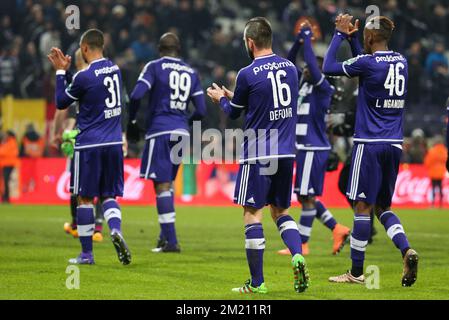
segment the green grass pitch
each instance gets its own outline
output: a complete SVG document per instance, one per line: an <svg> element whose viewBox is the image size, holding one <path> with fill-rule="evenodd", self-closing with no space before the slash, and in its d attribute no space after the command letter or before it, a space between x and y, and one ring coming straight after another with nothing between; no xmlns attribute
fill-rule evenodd
<svg viewBox="0 0 449 320"><path fill-rule="evenodd" d="M265 253L265 281L270 293L263 296L241 296L230 292L231 288L242 284L249 276L245 255L242 215L240 208L181 207L177 208L177 228L183 252L179 254L154 254L150 252L159 232L155 207L123 207L123 231L133 255L133 263L123 267L118 261L108 235L102 243L94 244L96 266L80 266L80 288L76 290L66 288L66 275L67 259L79 254L79 242L64 233L62 226L69 216L67 206L8 206L2 205L0 211L0 299L284 299L449 299L449 284L447 280L449 260L447 248L449 244L449 212L434 210L397 210L409 237L410 242L420 255L419 277L417 282L412 288L401 288L402 261L400 255L389 239L380 224L376 224L378 231L374 244L368 247L366 265L377 265L380 269L380 289L372 290L356 285L340 285L328 283L327 277L345 272L350 265L348 245L339 256L331 256L331 234L319 221L315 221L310 244L311 253L307 258L311 276L311 286L304 294L296 294L293 289L293 277L288 257L276 255L277 250L284 247L267 209L264 225L267 242ZM350 210L333 210L335 217L344 224L352 227L352 215ZM291 211L296 220L299 214L299 208Z"/></svg>

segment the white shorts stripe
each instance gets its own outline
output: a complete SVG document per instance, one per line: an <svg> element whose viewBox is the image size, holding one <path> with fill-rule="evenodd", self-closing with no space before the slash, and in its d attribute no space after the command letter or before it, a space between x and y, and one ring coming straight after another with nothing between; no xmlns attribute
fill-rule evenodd
<svg viewBox="0 0 449 320"><path fill-rule="evenodd" d="M265 239L263 238L258 238L256 239L246 239L245 242L245 248L247 249L260 250L265 249Z"/></svg>
<svg viewBox="0 0 449 320"><path fill-rule="evenodd" d="M355 200L357 195L359 177L360 173L361 159L362 161L364 145L360 143L357 147L356 155L354 161L355 161L352 174L351 181L351 185L350 194L349 198L352 200Z"/></svg>
<svg viewBox="0 0 449 320"><path fill-rule="evenodd" d="M79 151L75 151L74 158L75 156L74 163L74 177L73 181L74 187L73 192L76 196L78 194L79 180Z"/></svg>
<svg viewBox="0 0 449 320"><path fill-rule="evenodd" d="M245 205L246 199L247 190L249 173L250 169L250 165L245 165L245 172L244 176L243 183L241 186L242 190L241 201L240 205Z"/></svg>
<svg viewBox="0 0 449 320"><path fill-rule="evenodd" d="M306 196L308 195L308 191L313 162L314 152L310 151L306 153L306 154L302 177L302 179L300 189L300 195Z"/></svg>
<svg viewBox="0 0 449 320"><path fill-rule="evenodd" d="M151 165L152 157L155 141L155 139L150 139L149 142L149 149L148 153L147 166L145 174L145 178L148 179L149 177L149 173Z"/></svg>

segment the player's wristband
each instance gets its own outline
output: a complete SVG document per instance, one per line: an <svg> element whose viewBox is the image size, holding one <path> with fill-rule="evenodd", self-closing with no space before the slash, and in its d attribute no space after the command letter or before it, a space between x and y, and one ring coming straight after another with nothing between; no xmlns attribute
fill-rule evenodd
<svg viewBox="0 0 449 320"><path fill-rule="evenodd" d="M56 70L56 75L66 75L66 70L60 69L61 70Z"/></svg>

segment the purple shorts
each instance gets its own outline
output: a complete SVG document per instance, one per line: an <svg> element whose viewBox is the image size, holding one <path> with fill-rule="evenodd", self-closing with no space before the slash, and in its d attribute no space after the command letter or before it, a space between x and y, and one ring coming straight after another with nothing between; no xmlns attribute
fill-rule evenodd
<svg viewBox="0 0 449 320"><path fill-rule="evenodd" d="M119 197L123 196L124 179L123 156L122 145L115 145L113 146L106 146L79 150L75 150L71 168L71 178L73 189L73 194L83 197Z"/></svg>
<svg viewBox="0 0 449 320"><path fill-rule="evenodd" d="M277 207L286 209L290 207L291 203L292 183L293 174L294 158L277 159L278 167L275 174L269 175L265 175L261 174L261 169L269 165L258 162L249 164L241 164L238 172L234 197L234 203L244 206L248 206L260 209L267 205L273 205Z"/></svg>
<svg viewBox="0 0 449 320"><path fill-rule="evenodd" d="M395 188L402 151L398 146L394 146L390 144L355 144L352 153L352 160L350 174L348 184L347 195L350 200L362 201L372 205L376 204L385 208L390 207Z"/></svg>
<svg viewBox="0 0 449 320"><path fill-rule="evenodd" d="M144 150L142 155L141 164L140 177L144 179L150 179L156 182L162 183L165 182L171 182L175 180L180 163L175 163L178 161L172 161L171 154L172 148L180 143L185 136L177 136L177 141L170 141L171 134L165 134L163 135L157 136L147 140L145 144ZM177 158L182 158L182 154L177 153ZM182 152L183 148L179 148L179 152Z"/></svg>
<svg viewBox="0 0 449 320"><path fill-rule="evenodd" d="M327 167L327 162L330 151L313 151L299 150L296 157L296 173L295 186L294 190L297 195L302 196L321 196L323 191L324 180Z"/></svg>

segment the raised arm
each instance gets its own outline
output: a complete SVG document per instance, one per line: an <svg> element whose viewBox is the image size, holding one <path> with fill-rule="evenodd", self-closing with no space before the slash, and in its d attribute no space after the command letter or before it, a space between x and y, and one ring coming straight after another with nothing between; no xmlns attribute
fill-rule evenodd
<svg viewBox="0 0 449 320"><path fill-rule="evenodd" d="M290 61L294 64L296 65L296 58L300 48L301 48L301 44L300 33L298 33L293 44L288 53L287 58ZM298 74L298 78L301 78L302 74L302 70L298 67L297 68Z"/></svg>
<svg viewBox="0 0 449 320"><path fill-rule="evenodd" d="M301 31L302 35L302 39L304 40L304 60L307 65L311 75L312 83L316 85L322 81L324 76L321 71L312 47L312 36L313 36L311 28L307 27Z"/></svg>
<svg viewBox="0 0 449 320"><path fill-rule="evenodd" d="M347 35L340 32L341 31L336 31L332 39L329 47L324 58L323 67L323 71L326 75L337 76L342 75L346 75L342 63L337 61L337 52L340 47L342 42L346 40Z"/></svg>

